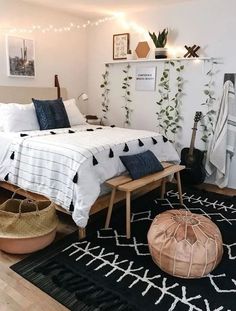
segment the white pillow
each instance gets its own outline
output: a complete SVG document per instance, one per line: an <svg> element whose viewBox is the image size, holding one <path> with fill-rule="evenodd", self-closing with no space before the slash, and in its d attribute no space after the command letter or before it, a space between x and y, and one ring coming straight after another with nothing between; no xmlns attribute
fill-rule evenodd
<svg viewBox="0 0 236 311"><path fill-rule="evenodd" d="M82 114L76 104L76 100L74 99L70 99L68 100L64 100L63 102L68 116L69 120L71 126L78 125L88 124L86 122L86 120L85 118Z"/></svg>
<svg viewBox="0 0 236 311"><path fill-rule="evenodd" d="M38 130L40 129L36 115L35 109L33 103L24 105L22 104L11 103L9 104L4 104L0 105L0 115L1 119L0 123L0 127L2 126L4 131L9 132L14 132L29 131Z"/></svg>

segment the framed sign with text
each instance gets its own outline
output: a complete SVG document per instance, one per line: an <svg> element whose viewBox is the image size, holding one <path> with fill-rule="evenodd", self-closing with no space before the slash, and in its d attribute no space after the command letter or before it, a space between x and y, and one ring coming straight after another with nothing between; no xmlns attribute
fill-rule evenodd
<svg viewBox="0 0 236 311"><path fill-rule="evenodd" d="M136 67L135 85L136 91L155 91L156 85L156 67Z"/></svg>

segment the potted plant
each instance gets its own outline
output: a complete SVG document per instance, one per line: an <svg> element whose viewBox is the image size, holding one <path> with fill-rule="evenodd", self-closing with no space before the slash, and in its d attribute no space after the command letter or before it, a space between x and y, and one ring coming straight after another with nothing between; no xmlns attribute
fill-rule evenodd
<svg viewBox="0 0 236 311"><path fill-rule="evenodd" d="M166 27L163 31L158 33L158 37L155 33L156 32L150 33L149 31L149 34L156 48L155 51L155 57L156 59L167 58L167 48L165 48L165 46L167 42L168 29Z"/></svg>

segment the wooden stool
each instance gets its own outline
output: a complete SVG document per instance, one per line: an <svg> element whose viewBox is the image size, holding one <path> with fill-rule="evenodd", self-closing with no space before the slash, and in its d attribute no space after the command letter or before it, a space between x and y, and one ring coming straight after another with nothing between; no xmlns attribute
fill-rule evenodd
<svg viewBox="0 0 236 311"><path fill-rule="evenodd" d="M173 165L169 163L162 163L164 170L141 178L136 180L132 180L130 176L121 176L113 178L105 182L107 185L112 188L112 191L109 205L106 219L105 228L108 228L110 224L110 221L113 208L116 191L122 191L126 193L126 236L128 240L131 235L130 221L131 209L131 193L149 184L159 181L161 182L161 198L164 199L166 181L168 177L176 173L177 179L177 184L179 196L180 204L183 205L182 192L180 176L179 172L186 167L182 165Z"/></svg>

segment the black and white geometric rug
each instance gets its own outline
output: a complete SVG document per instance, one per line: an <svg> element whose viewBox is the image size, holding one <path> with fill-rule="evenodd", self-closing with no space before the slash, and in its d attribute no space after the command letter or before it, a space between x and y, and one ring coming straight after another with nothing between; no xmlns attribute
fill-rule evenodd
<svg viewBox="0 0 236 311"><path fill-rule="evenodd" d="M166 198L162 201L153 193L132 202L132 239L126 240L125 236L125 226L124 208L118 208L113 216L112 229L98 231L82 241L77 241L77 233L71 235L42 251L30 256L21 262L10 267L15 271L60 302L70 310L97 311L101 310L118 311L152 310L163 311L236 311L236 199L230 197L188 189L184 189L184 207L192 212L204 215L216 223L222 233L224 245L224 253L222 261L212 273L201 279L188 280L173 277L161 271L153 262L149 253L146 236L152 221L156 214L166 210L180 208L176 189L168 190Z"/></svg>

